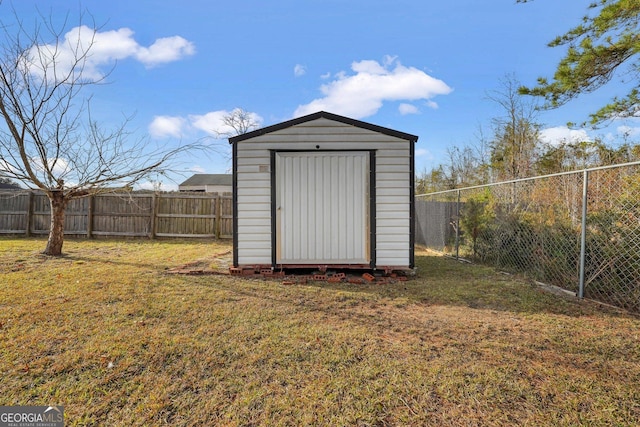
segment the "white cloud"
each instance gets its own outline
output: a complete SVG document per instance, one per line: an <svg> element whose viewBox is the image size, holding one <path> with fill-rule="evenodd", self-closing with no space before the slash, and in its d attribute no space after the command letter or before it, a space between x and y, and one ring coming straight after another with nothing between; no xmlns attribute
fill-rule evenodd
<svg viewBox="0 0 640 427"><path fill-rule="evenodd" d="M229 135L234 135L237 133L234 128L224 123L224 119L239 109L237 108L231 111L223 110L214 111L199 115L190 115L186 117L174 116L156 116L148 127L149 134L153 137L158 139L170 137L181 138L196 132L203 132L209 136L216 138L225 138ZM263 123L263 118L255 112L247 112L247 119L259 127Z"/></svg>
<svg viewBox="0 0 640 427"><path fill-rule="evenodd" d="M395 57L386 56L383 64L373 60L365 60L352 63L351 68L354 74L349 74L342 72L336 74L335 79L320 87L323 96L297 108L293 116L297 117L322 110L357 118L361 118L373 115L380 109L385 101L405 101L428 100L438 95L446 95L453 90L441 80L433 78L417 68L404 66L397 61Z"/></svg>
<svg viewBox="0 0 640 427"><path fill-rule="evenodd" d="M49 167L54 176L63 176L69 172L70 170L69 162L63 158L57 158L55 159L48 159Z"/></svg>
<svg viewBox="0 0 640 427"><path fill-rule="evenodd" d="M179 187L177 183L162 181L155 181L147 180L134 185L135 190L161 191L178 191Z"/></svg>
<svg viewBox="0 0 640 427"><path fill-rule="evenodd" d="M162 191L174 192L179 190L179 186L177 183L167 182L162 182L161 185Z"/></svg>
<svg viewBox="0 0 640 427"><path fill-rule="evenodd" d="M224 118L230 115L233 111L220 110L218 111L209 112L203 115L189 115L189 121L193 127L202 131L211 136L217 137L221 135L235 134L236 130L232 127L224 123ZM259 125L263 122L263 118L259 115L257 113L249 112L249 119L254 123Z"/></svg>
<svg viewBox="0 0 640 427"><path fill-rule="evenodd" d="M419 112L418 108L414 105L405 103L401 103L398 108L399 112L403 115L414 114L418 114Z"/></svg>
<svg viewBox="0 0 640 427"><path fill-rule="evenodd" d="M434 109L438 109L439 107L437 103L431 100L427 100L429 101L426 101L426 105L430 108Z"/></svg>
<svg viewBox="0 0 640 427"><path fill-rule="evenodd" d="M414 155L417 157L424 157L428 159L433 159L433 155L429 150L422 148L418 148L417 150L416 148Z"/></svg>
<svg viewBox="0 0 640 427"><path fill-rule="evenodd" d="M179 36L170 37L157 39L152 45L147 48L139 46L134 57L144 64L150 67L164 63L173 62L195 53L195 46L187 40Z"/></svg>
<svg viewBox="0 0 640 427"><path fill-rule="evenodd" d="M306 73L306 68L305 66L300 64L296 64L294 67L294 75L295 77L299 77L305 75Z"/></svg>
<svg viewBox="0 0 640 427"><path fill-rule="evenodd" d="M203 115L194 115L188 116L192 126L212 136L217 136L220 134L234 133L234 129L230 126L224 124L223 119L230 113L224 110L209 112Z"/></svg>
<svg viewBox="0 0 640 427"><path fill-rule="evenodd" d="M155 116L148 128L149 132L152 137L157 138L173 137L178 138L182 136L184 127L186 123L185 119L180 117L164 116Z"/></svg>
<svg viewBox="0 0 640 427"><path fill-rule="evenodd" d="M32 157L31 160L32 169L41 181L48 182L52 179L62 179L64 183L64 187L67 188L77 185L73 168L70 161L62 157L54 158L47 158L46 162L46 166L40 157ZM12 166L5 161L0 160L0 170L13 171L17 170L11 167Z"/></svg>
<svg viewBox="0 0 640 427"><path fill-rule="evenodd" d="M361 61L352 63L351 69L357 73L377 75L383 75L387 74L387 69L381 65L377 61L371 60L363 60Z"/></svg>
<svg viewBox="0 0 640 427"><path fill-rule="evenodd" d="M540 133L540 140L545 143L556 146L566 143L573 143L585 141L592 141L592 139L584 129L571 129L565 126L558 126L560 127L555 127L543 129Z"/></svg>
<svg viewBox="0 0 640 427"><path fill-rule="evenodd" d="M617 133L620 135L624 135L628 137L635 137L639 135L640 135L640 127L632 127L625 125L616 128Z"/></svg>
<svg viewBox="0 0 640 427"><path fill-rule="evenodd" d="M64 158L60 157L56 158L48 158L46 163L47 163L46 169L42 160L34 156L31 160L32 160L33 167L38 173L42 173L42 176L47 176L48 174L46 170L50 171L53 176L57 178L63 177L70 172L69 162Z"/></svg>
<svg viewBox="0 0 640 427"><path fill-rule="evenodd" d="M159 185L158 183L149 181L143 181L145 182L141 182L136 185L136 189L143 190L148 190L155 191Z"/></svg>
<svg viewBox="0 0 640 427"><path fill-rule="evenodd" d="M331 76L331 72L327 72L327 73L321 75L320 78L324 80L329 79Z"/></svg>
<svg viewBox="0 0 640 427"><path fill-rule="evenodd" d="M383 62L385 66L385 67L390 66L397 60L398 56L396 55L385 55L383 58Z"/></svg>
<svg viewBox="0 0 640 427"><path fill-rule="evenodd" d="M192 172L197 173L204 173L206 172L205 168L204 168L199 165L195 165L190 168L191 173Z"/></svg>
<svg viewBox="0 0 640 427"><path fill-rule="evenodd" d="M151 46L147 47L142 46L133 38L134 32L129 28L100 32L85 26L80 26L72 29L64 35L57 45L49 44L33 46L26 54L27 66L31 73L44 77L46 73L48 78L53 79L53 67L55 62L55 73L59 77L72 71L82 73L82 78L88 80L98 80L105 76L101 68L105 66L109 69L115 61L130 58L134 58L149 68L164 63L173 62L195 53L195 46L187 40L178 36L157 39ZM89 50L82 70L74 66L78 55Z"/></svg>

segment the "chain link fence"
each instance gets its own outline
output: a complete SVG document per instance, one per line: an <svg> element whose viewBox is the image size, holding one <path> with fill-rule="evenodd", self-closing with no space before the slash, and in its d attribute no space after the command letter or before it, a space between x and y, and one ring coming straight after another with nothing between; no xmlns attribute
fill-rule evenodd
<svg viewBox="0 0 640 427"><path fill-rule="evenodd" d="M465 258L512 272L524 273L536 281L558 286L575 294L640 313L640 161L616 166L596 168L575 172L557 174L416 196L416 243L453 256Z"/></svg>

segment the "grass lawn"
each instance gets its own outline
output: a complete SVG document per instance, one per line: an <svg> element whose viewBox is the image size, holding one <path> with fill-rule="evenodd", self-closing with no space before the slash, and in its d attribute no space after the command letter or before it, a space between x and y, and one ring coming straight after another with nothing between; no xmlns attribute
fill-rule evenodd
<svg viewBox="0 0 640 427"><path fill-rule="evenodd" d="M407 282L379 285L311 283L303 285L217 275L194 276L166 274L166 270L195 260L215 267L217 256L231 249L227 242L66 240L64 258L41 257L45 240L0 238L0 405L64 405L66 426L319 425L338 426L399 425L422 426L603 426L640 424L640 319L605 307L552 295L525 281L484 267L465 264L417 250L418 276Z"/></svg>

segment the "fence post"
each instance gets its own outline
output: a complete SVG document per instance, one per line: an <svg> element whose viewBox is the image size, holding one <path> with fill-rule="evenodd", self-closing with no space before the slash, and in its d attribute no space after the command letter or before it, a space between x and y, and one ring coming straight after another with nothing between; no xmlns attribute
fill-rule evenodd
<svg viewBox="0 0 640 427"><path fill-rule="evenodd" d="M95 195L91 194L88 199L87 218L87 238L89 239L93 238L93 223L94 201L94 196Z"/></svg>
<svg viewBox="0 0 640 427"><path fill-rule="evenodd" d="M584 169L583 174L582 210L581 225L580 257L579 276L579 283L578 298L584 298L585 276L586 248L587 203L588 201L588 189L589 171Z"/></svg>
<svg viewBox="0 0 640 427"><path fill-rule="evenodd" d="M31 233L31 229L33 210L33 201L34 195L33 190L30 190L27 197L28 197L26 215L26 226L25 233L26 237L30 237Z"/></svg>
<svg viewBox="0 0 640 427"><path fill-rule="evenodd" d="M156 229L158 205L159 201L158 198L159 196L155 191L152 196L151 206L150 221L150 231L149 235L150 239L156 239Z"/></svg>
<svg viewBox="0 0 640 427"><path fill-rule="evenodd" d="M221 210L221 196L219 192L215 197L214 201L215 205L215 216L216 214L215 223L215 231L216 239L220 239L221 233L221 221L222 217Z"/></svg>
<svg viewBox="0 0 640 427"><path fill-rule="evenodd" d="M459 252L460 230L460 210L461 196L461 192L458 188L457 192L456 215L456 226L455 249L455 254L456 259L459 259Z"/></svg>

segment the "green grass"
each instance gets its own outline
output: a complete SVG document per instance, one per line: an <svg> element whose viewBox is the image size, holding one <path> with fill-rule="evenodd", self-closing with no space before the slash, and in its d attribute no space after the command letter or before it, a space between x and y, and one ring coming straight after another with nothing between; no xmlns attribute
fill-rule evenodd
<svg viewBox="0 0 640 427"><path fill-rule="evenodd" d="M636 425L640 424L640 319L587 301L579 302L549 294L523 280L483 267L463 264L422 251L417 254L418 275L410 281L383 285L326 284L284 285L280 282L215 275L195 276L167 274L167 269L194 262L215 267L230 246L223 242L68 240L63 258L41 257L44 240L0 238L0 405L64 405L66 425L156 426L219 425L397 425L470 426L515 425L584 426Z"/></svg>

